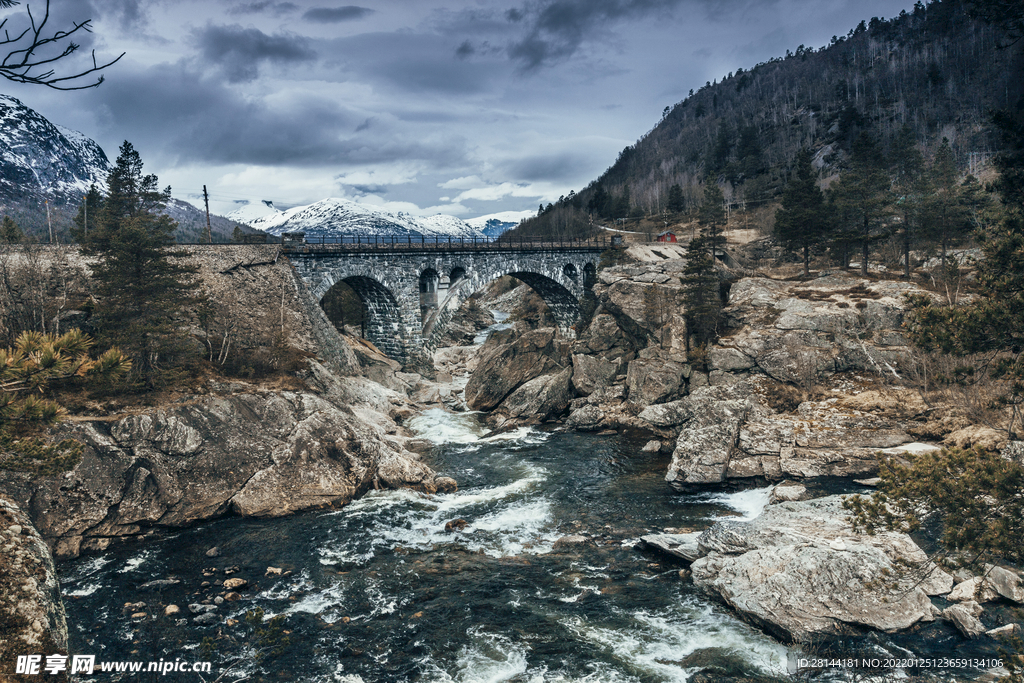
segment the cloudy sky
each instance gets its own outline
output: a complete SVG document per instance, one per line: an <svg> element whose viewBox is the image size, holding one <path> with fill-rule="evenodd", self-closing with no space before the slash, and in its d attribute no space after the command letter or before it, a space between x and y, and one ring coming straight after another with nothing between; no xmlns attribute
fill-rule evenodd
<svg viewBox="0 0 1024 683"><path fill-rule="evenodd" d="M465 218L496 213L529 211L593 180L630 144L656 124L664 107L684 99L690 89L803 45L820 46L871 16L891 17L914 3L887 0L378 0L345 6L328 0L53 0L49 28L69 28L73 20L93 19L93 32L82 36L83 54L94 49L99 60L127 52L98 89L64 93L0 81L0 91L18 98L54 122L80 131L99 142L112 160L125 138L135 144L147 166L178 197L194 201L207 184L213 211L226 213L243 201L272 200L282 208L334 196L419 214L448 213ZM1 13L13 28L25 22L25 2ZM38 17L46 0L26 0Z"/></svg>

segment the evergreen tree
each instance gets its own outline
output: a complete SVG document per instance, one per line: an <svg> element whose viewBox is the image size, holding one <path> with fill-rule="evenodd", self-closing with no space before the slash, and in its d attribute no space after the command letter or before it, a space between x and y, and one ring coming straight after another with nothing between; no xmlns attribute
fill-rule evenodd
<svg viewBox="0 0 1024 683"><path fill-rule="evenodd" d="M862 132L854 142L849 167L835 184L832 194L843 228L838 234L840 241L859 243L861 248L861 275L867 275L869 249L872 242L880 236L883 219L888 215L891 202L890 179L886 170L883 157L875 142L868 133Z"/></svg>
<svg viewBox="0 0 1024 683"><path fill-rule="evenodd" d="M726 239L723 231L726 221L724 194L716 182L709 177L705 183L703 199L698 211L698 220L701 226L705 246L714 258L716 251L723 249L726 243Z"/></svg>
<svg viewBox="0 0 1024 683"><path fill-rule="evenodd" d="M681 186L677 183L671 186L668 193L667 206L668 211L674 213L680 213L685 210L685 202L683 192Z"/></svg>
<svg viewBox="0 0 1024 683"><path fill-rule="evenodd" d="M614 202L613 218L625 218L629 216L631 203L630 191L628 185L623 190L622 195Z"/></svg>
<svg viewBox="0 0 1024 683"><path fill-rule="evenodd" d="M776 212L775 233L788 250L801 249L803 255L804 275L809 277L809 251L811 246L822 242L826 238L829 226L828 211L824 194L817 184L817 175L812 164L812 155L809 149L805 148L799 152L795 162L795 172L784 191L780 209Z"/></svg>
<svg viewBox="0 0 1024 683"><path fill-rule="evenodd" d="M952 150L947 139L943 138L941 146L937 151L928 175L929 196L923 207L926 224L931 234L939 242L943 274L946 272L948 250L952 242L965 233L969 227L967 211L962 201L962 193L958 181L958 175Z"/></svg>
<svg viewBox="0 0 1024 683"><path fill-rule="evenodd" d="M603 216L607 214L607 205L609 201L609 196L602 185L598 185L594 193L587 206L588 211L593 213L599 216Z"/></svg>
<svg viewBox="0 0 1024 683"><path fill-rule="evenodd" d="M24 236L20 228L14 220L5 215L0 226L0 244L13 244L21 242Z"/></svg>
<svg viewBox="0 0 1024 683"><path fill-rule="evenodd" d="M913 132L908 126L904 126L894 140L891 149L890 157L892 162L890 170L896 207L902 215L902 233L904 268L904 277L910 278L910 253L916 231L923 199L928 191L922 175L923 157L917 147Z"/></svg>
<svg viewBox="0 0 1024 683"><path fill-rule="evenodd" d="M180 262L185 252L171 249L176 224L170 217L157 212L169 198L170 188L159 192L156 175L143 175L143 164L138 152L126 141L107 180L107 191L97 211L96 224L91 218L88 232L75 230L85 252L100 257L93 273L99 302L94 317L99 339L124 350L133 359L133 373L149 387L157 385L163 377L169 360L180 354L183 340L177 322L186 306L197 304L200 299L193 292L192 276L197 269Z"/></svg>
<svg viewBox="0 0 1024 683"><path fill-rule="evenodd" d="M702 234L690 241L687 250L686 264L681 281L683 288L684 316L687 322L688 342L688 349L695 360L707 361L706 353L708 348L718 337L718 323L722 307L719 281L714 260L710 253L706 236Z"/></svg>

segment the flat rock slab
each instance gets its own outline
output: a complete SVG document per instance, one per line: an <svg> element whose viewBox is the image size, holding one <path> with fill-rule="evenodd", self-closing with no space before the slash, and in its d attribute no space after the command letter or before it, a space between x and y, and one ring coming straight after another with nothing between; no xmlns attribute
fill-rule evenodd
<svg viewBox="0 0 1024 683"><path fill-rule="evenodd" d="M782 639L795 642L809 642L821 636L847 633L862 626L892 632L935 618L929 595L946 594L952 589L953 578L929 562L924 552L905 534L886 532L870 536L853 533L839 495L809 501L781 503L767 507L762 515L749 523L719 521L696 539L699 551L706 555L692 562L693 583L718 596L753 622ZM899 571L901 561L920 568L909 572Z"/></svg>
<svg viewBox="0 0 1024 683"><path fill-rule="evenodd" d="M693 562L702 556L697 544L697 539L703 532L693 532L682 534L654 534L642 536L641 540L646 546L684 560L688 562Z"/></svg>

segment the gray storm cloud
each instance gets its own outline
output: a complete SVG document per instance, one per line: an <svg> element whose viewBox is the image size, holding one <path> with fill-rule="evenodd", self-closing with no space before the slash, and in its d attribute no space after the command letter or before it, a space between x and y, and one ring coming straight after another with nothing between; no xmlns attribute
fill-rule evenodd
<svg viewBox="0 0 1024 683"><path fill-rule="evenodd" d="M208 62L220 65L231 82L255 81L259 74L259 67L267 62L286 65L314 61L317 55L310 47L308 38L291 34L268 35L255 28L244 28L238 25L219 25L209 24L204 28L193 31L193 39L203 59Z"/></svg>

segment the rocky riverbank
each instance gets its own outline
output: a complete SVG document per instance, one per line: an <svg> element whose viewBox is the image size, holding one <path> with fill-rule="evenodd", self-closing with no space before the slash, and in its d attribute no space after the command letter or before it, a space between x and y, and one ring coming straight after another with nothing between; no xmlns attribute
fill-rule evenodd
<svg viewBox="0 0 1024 683"><path fill-rule="evenodd" d="M178 528L227 514L270 517L347 503L362 492L372 488L414 487L429 491L454 487L452 480L438 480L417 454L407 451L397 421L409 409L406 397L361 378L336 378L316 362L310 363L307 391L261 391L255 386L239 383L218 384L215 393L188 397L175 404L104 421L84 420L62 425L59 436L75 438L85 445L81 461L73 470L52 478L34 479L19 473L0 472L0 486L30 514L37 529L52 544L57 557L76 556L81 550L102 550L115 538L148 533L160 528Z"/></svg>
<svg viewBox="0 0 1024 683"><path fill-rule="evenodd" d="M868 629L893 632L938 619L949 620L967 639L988 636L996 640L1019 630L1001 607L1024 603L1024 581L1014 569L988 565L978 577L962 569L951 574L936 566L907 534L883 531L872 535L853 532L840 495L802 501L790 500L804 494L803 486L777 486L771 503L760 516L749 522L720 521L701 533L648 535L642 541L649 547L689 563L693 582L730 606L749 621L787 642L820 643L822 638L856 634Z"/></svg>

